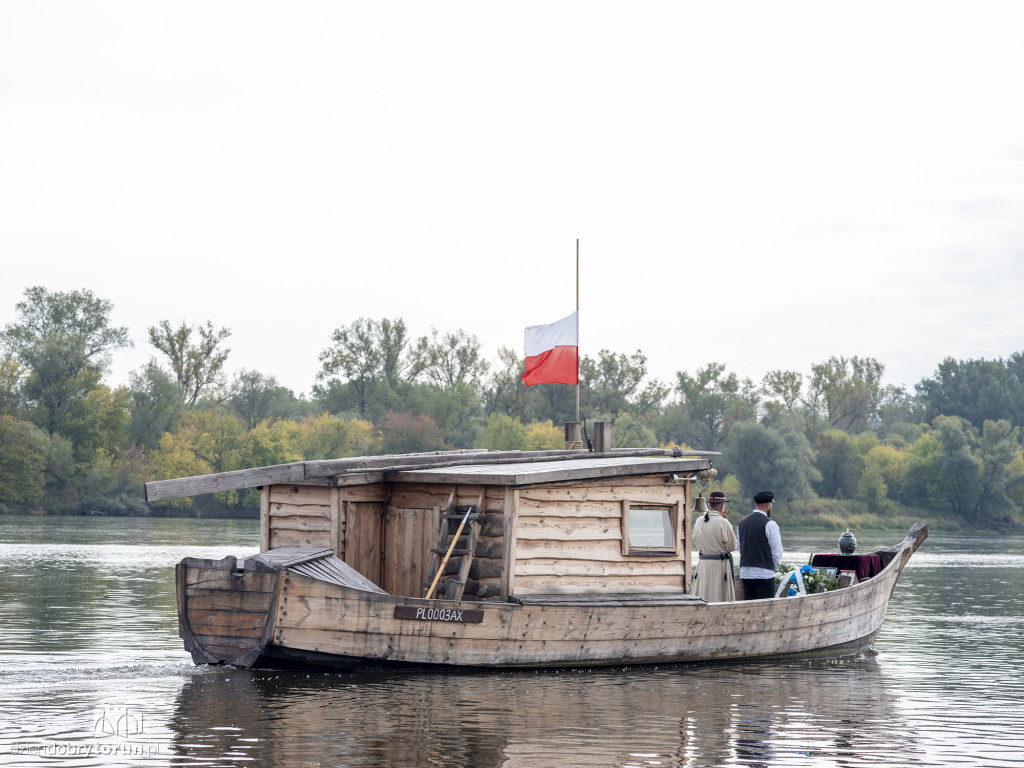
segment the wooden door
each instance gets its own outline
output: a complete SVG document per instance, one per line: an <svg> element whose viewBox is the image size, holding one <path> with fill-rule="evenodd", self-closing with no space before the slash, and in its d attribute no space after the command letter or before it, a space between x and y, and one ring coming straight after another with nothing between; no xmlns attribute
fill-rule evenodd
<svg viewBox="0 0 1024 768"><path fill-rule="evenodd" d="M384 504L380 502L345 502L346 507L344 545L344 561L379 587L386 589L382 582L382 559Z"/></svg>
<svg viewBox="0 0 1024 768"><path fill-rule="evenodd" d="M388 506L384 516L382 588L390 594L399 596L422 597L425 592L424 584L429 584L435 574L429 573L432 556L431 550L437 543L440 520L440 507L424 508L405 508Z"/></svg>

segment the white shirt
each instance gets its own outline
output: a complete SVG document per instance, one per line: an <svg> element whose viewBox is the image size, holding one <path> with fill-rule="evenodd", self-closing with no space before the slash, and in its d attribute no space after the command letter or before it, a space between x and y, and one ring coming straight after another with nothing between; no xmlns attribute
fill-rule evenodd
<svg viewBox="0 0 1024 768"><path fill-rule="evenodd" d="M766 525L765 531L772 555L774 570L769 570L762 568L744 566L740 568L740 579L764 579L773 578L781 563L783 552L780 529L774 520L769 519ZM753 513L766 514L763 510L753 509Z"/></svg>

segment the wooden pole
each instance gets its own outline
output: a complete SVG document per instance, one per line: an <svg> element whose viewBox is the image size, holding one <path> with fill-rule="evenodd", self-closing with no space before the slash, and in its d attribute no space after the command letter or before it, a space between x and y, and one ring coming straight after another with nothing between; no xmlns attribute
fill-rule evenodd
<svg viewBox="0 0 1024 768"><path fill-rule="evenodd" d="M426 594L425 599L431 598L433 592L438 582L457 543L463 529L474 507L470 506L459 525L450 545Z"/></svg>

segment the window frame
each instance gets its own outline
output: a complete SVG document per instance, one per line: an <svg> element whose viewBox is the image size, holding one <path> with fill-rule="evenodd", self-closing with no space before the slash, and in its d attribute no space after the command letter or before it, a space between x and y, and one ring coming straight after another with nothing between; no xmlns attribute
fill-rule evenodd
<svg viewBox="0 0 1024 768"><path fill-rule="evenodd" d="M665 503L638 501L622 501L621 552L624 557L678 557L682 555L683 548L680 527L682 517L681 512L681 502ZM649 510L667 512L669 525L671 532L671 546L652 547L648 546L631 546L629 539L631 516L632 511L647 511Z"/></svg>

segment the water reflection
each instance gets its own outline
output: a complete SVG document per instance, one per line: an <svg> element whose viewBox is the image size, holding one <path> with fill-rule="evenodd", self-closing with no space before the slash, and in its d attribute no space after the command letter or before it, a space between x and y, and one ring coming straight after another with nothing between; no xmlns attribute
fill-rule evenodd
<svg viewBox="0 0 1024 768"><path fill-rule="evenodd" d="M177 754L187 761L201 759L207 765L233 765L241 756L258 754L278 765L326 764L352 766L413 766L460 765L535 768L542 766L631 766L782 765L818 756L836 760L856 754L873 754L872 764L902 765L912 747L873 656L840 662L529 673L475 673L383 670L347 674L232 670L193 678L181 687L169 725Z"/></svg>

